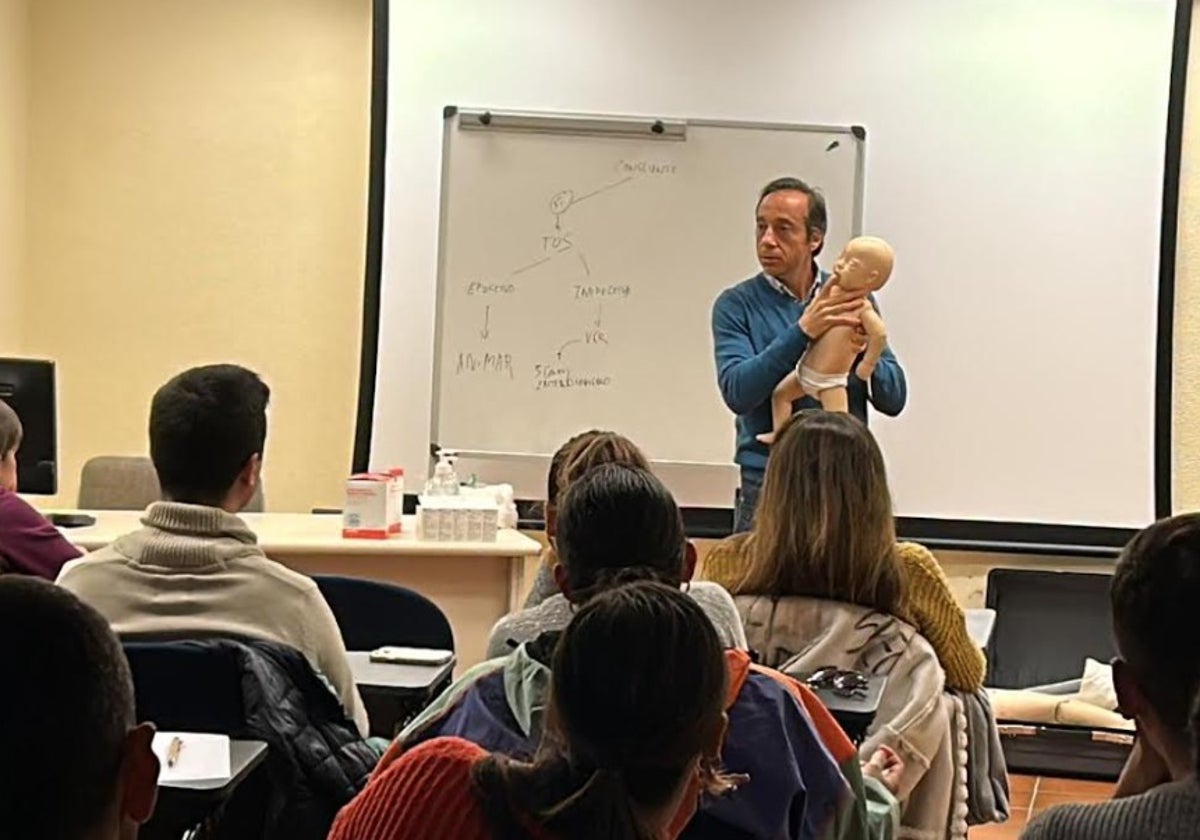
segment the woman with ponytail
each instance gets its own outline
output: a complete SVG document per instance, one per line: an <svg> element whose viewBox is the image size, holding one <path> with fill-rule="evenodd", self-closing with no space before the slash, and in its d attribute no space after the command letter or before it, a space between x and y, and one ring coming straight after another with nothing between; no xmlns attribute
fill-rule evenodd
<svg viewBox="0 0 1200 840"><path fill-rule="evenodd" d="M528 763L492 754L459 738L437 738L418 745L389 766L338 816L329 840L406 840L410 838L455 838L473 840L658 840L675 837L695 811L699 793L719 794L734 787L732 778L717 771L716 764L726 727L725 704L727 674L722 647L712 623L698 605L677 588L648 580L620 585L599 593L583 604L560 638L554 654L548 722L539 752Z"/></svg>

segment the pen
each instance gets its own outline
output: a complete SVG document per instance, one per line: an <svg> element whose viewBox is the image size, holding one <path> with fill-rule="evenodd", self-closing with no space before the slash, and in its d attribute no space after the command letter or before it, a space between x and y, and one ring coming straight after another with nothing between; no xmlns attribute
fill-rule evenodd
<svg viewBox="0 0 1200 840"><path fill-rule="evenodd" d="M168 747L167 754L167 766L172 767L177 763L183 744L182 739L175 735L172 739Z"/></svg>

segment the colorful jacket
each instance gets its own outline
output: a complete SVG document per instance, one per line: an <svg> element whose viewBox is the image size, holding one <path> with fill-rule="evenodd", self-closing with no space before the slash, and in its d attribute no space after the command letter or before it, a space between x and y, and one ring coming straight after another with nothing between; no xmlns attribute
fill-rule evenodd
<svg viewBox="0 0 1200 840"><path fill-rule="evenodd" d="M863 778L856 749L814 693L785 675L752 664L746 651L728 650L726 656L730 677L728 705L729 727L721 758L728 771L749 774L752 780L724 798L705 800L680 837L691 839L740 837L764 840L892 838L898 829L898 802L876 780ZM520 646L509 656L479 664L460 679L404 730L381 760L377 773L413 746L440 736L458 736L489 750L520 758L531 758L539 744L550 682L549 653L558 634L548 634Z"/></svg>

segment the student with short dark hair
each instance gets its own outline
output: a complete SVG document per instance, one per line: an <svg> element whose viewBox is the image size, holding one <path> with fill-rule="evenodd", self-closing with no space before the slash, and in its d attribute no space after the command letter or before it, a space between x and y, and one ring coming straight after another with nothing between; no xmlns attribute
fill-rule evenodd
<svg viewBox="0 0 1200 840"><path fill-rule="evenodd" d="M534 640L544 632L561 630L570 619L573 609L569 593L575 593L578 601L601 580L606 571L634 567L648 569L661 581L679 587L691 580L697 556L685 533L680 510L667 488L649 470L619 463L604 463L580 475L565 489L561 511L556 515L557 554L552 576L560 593L533 607L502 617L492 630L487 652L489 658L504 656L520 643ZM699 603L714 624L724 647L746 649L746 635L731 595L716 583L689 584L686 591ZM573 498L570 506L565 503L566 496Z"/></svg>
<svg viewBox="0 0 1200 840"><path fill-rule="evenodd" d="M512 838L591 840L654 840L668 836L695 811L699 790L720 794L736 785L717 768L727 722L724 710L727 676L720 640L700 607L674 587L646 581L618 586L595 596L579 610L555 646L548 730L537 755L526 761L493 754L461 738L436 738L409 752L377 776L336 819L330 840L399 840L442 837L469 840Z"/></svg>
<svg viewBox="0 0 1200 840"><path fill-rule="evenodd" d="M0 573L8 572L39 577L53 581L67 561L79 557L81 552L65 539L49 521L18 496L18 472L16 458L23 436L23 430L19 417L8 404L0 399Z"/></svg>
<svg viewBox="0 0 1200 840"><path fill-rule="evenodd" d="M546 536L549 544L543 552L536 577L524 604L524 608L529 609L558 594L560 590L554 578L554 569L557 563L555 544L557 537L557 516L560 497L572 483L592 468L603 464L617 463L649 470L650 466L646 457L631 440L615 432L594 429L577 434L562 444L552 457L548 470L546 494L543 506Z"/></svg>
<svg viewBox="0 0 1200 840"><path fill-rule="evenodd" d="M154 732L150 724L136 725L133 685L124 653L104 618L73 595L47 582L19 576L0 577L0 670L5 688L0 693L0 837L45 840L130 840L154 810L159 764L151 748Z"/></svg>
<svg viewBox="0 0 1200 840"><path fill-rule="evenodd" d="M313 580L266 558L255 535L238 514L254 496L260 479L269 389L255 373L235 365L214 365L190 369L167 382L153 397L149 422L150 453L166 500L152 504L145 513L143 528L65 567L58 581L100 610L121 635L164 636L224 636L268 639L294 647L329 681L362 734L368 733L368 723L335 618Z"/></svg>
<svg viewBox="0 0 1200 840"><path fill-rule="evenodd" d="M1137 722L1138 740L1114 800L1105 803L1061 806L1049 809L1032 821L1021 836L1027 840L1180 840L1200 836L1200 785L1197 781L1192 735L1193 705L1200 683L1200 626L1194 616L1200 600L1200 514L1192 513L1159 521L1137 534L1121 553L1110 588L1113 631L1119 658L1114 663L1114 680L1120 711Z"/></svg>

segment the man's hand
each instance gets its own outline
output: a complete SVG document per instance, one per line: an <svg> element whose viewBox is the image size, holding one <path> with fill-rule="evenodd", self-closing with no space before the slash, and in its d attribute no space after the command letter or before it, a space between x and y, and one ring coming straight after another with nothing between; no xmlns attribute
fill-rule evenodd
<svg viewBox="0 0 1200 840"><path fill-rule="evenodd" d="M861 323L862 302L867 294L866 290L848 292L827 281L818 291L801 316L798 322L799 328L813 341L818 339L831 328L839 326L859 327Z"/></svg>
<svg viewBox="0 0 1200 840"><path fill-rule="evenodd" d="M869 760L861 765L863 775L873 777L882 783L895 796L899 788L900 779L905 767L904 761L895 751L888 747L882 745L872 755Z"/></svg>

